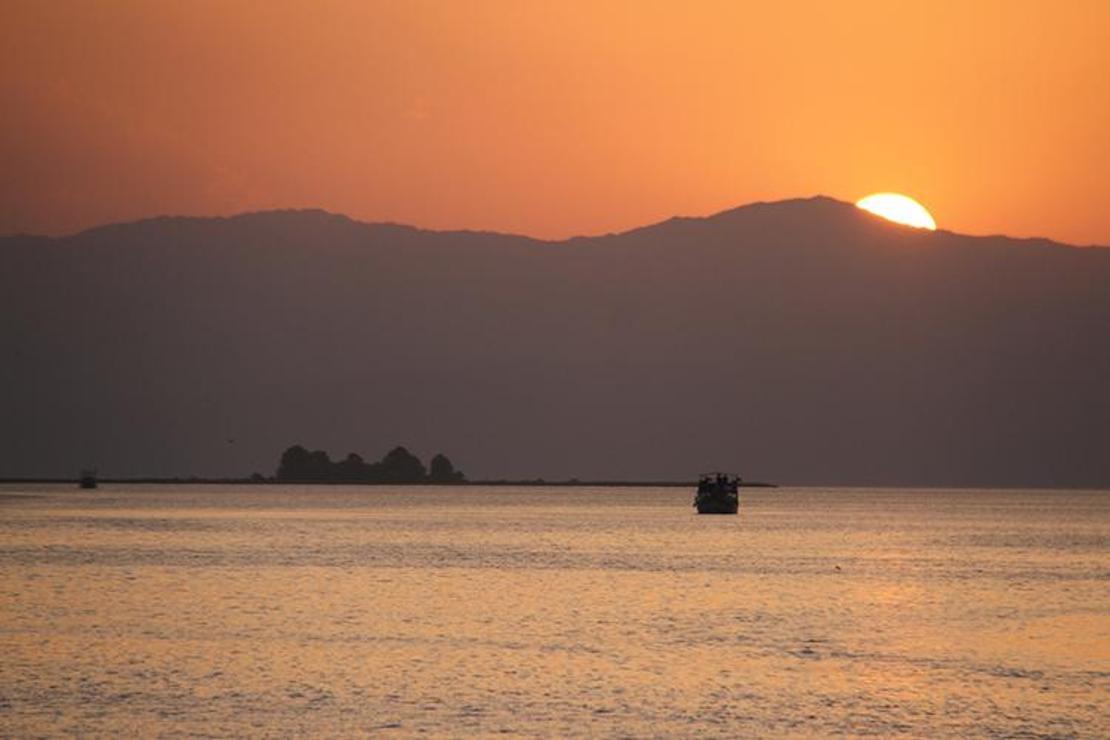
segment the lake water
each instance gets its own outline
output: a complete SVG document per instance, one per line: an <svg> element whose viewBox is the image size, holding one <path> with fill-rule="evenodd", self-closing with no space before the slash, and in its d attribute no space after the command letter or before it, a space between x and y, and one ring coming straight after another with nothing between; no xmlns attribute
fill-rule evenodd
<svg viewBox="0 0 1110 740"><path fill-rule="evenodd" d="M695 516L685 489L104 486L95 492L62 486L0 486L0 735L462 735L740 736L857 734L982 737L1110 737L1110 492L789 489L745 491L739 517Z"/></svg>

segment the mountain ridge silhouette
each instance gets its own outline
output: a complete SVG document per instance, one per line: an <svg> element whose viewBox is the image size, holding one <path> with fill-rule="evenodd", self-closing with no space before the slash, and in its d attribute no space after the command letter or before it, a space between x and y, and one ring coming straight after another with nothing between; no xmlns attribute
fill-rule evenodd
<svg viewBox="0 0 1110 740"><path fill-rule="evenodd" d="M476 231L428 231L398 224L367 224L320 210L271 211L212 219L175 216L100 227L67 237L0 238L0 441L0 477L59 476L95 465L105 476L221 476L266 471L291 438L334 451L384 452L398 442L424 456L443 448L475 478L684 479L703 469L731 469L751 478L804 484L1109 486L1110 464L1102 449L1110 434L1110 290L1110 250L1071 247L1047 240L976 237L897 226L840 201L821 197L741 206L706 217L672 219L618 233L554 241Z"/></svg>
<svg viewBox="0 0 1110 740"><path fill-rule="evenodd" d="M267 209L247 211L224 216L176 215L159 215L93 226L70 234L48 235L28 233L0 234L0 239L67 239L153 225L232 224L254 220L298 218L328 220L357 227L400 229L424 233L487 235L529 240L537 243L562 244L581 240L619 236L652 229L674 223L701 222L719 222L761 210L811 206L817 204L844 215L861 218L879 225L909 231L930 232L894 223L858 208L852 203L824 195L816 195L768 201L754 201L703 216L673 216L657 222L620 231L589 235L575 235L558 239L548 239L490 229L434 229L392 221L365 221L340 213L317 207ZM938 235L950 234L971 239L1004 239L1014 242L1035 243L1085 249L1110 249L1110 245L1094 244L1074 244L1042 236L1018 237L1002 234L968 234L940 228L931 233Z"/></svg>

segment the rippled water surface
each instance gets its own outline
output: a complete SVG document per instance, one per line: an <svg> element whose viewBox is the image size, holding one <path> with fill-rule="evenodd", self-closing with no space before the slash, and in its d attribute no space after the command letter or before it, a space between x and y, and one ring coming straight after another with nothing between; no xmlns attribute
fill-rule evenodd
<svg viewBox="0 0 1110 740"><path fill-rule="evenodd" d="M698 517L689 506L690 492L679 489L104 486L97 491L11 485L0 487L0 735L117 734L291 735L434 734L709 736L868 734L928 736L1110 737L1110 492L778 489L747 492L738 517Z"/></svg>

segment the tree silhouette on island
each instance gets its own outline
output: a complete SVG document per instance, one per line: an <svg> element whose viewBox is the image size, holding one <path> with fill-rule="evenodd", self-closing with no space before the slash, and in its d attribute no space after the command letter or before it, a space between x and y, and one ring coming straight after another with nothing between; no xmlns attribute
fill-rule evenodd
<svg viewBox="0 0 1110 740"><path fill-rule="evenodd" d="M458 483L466 480L462 472L456 470L450 460L442 453L434 455L427 470L421 460L402 446L394 447L379 462L367 463L357 453L349 453L342 461L332 461L327 452L322 450L311 451L300 445L294 445L284 451L275 477L278 482L325 483L384 483L401 484L424 483Z"/></svg>

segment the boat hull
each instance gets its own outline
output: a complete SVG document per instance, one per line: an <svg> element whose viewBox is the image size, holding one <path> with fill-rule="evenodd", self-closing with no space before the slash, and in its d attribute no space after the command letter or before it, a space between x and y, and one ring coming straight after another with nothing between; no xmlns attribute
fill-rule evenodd
<svg viewBox="0 0 1110 740"><path fill-rule="evenodd" d="M701 497L695 503L698 514L737 514L739 502L738 497L726 496L718 497Z"/></svg>

